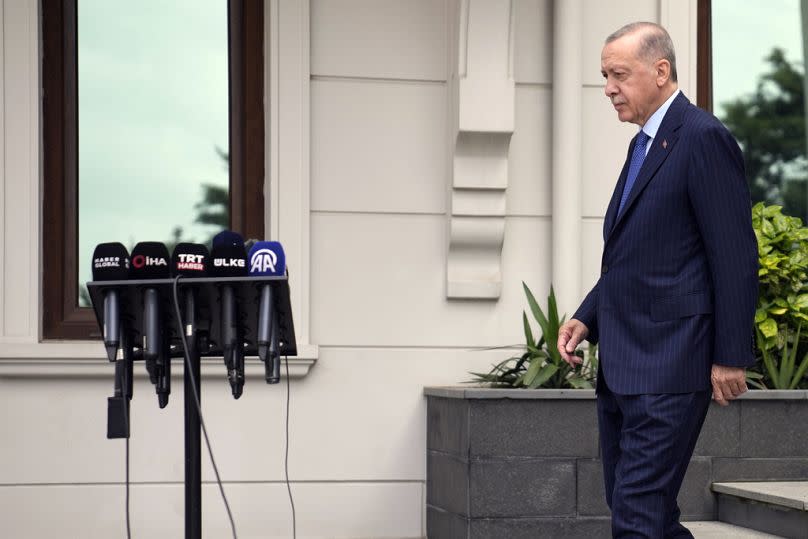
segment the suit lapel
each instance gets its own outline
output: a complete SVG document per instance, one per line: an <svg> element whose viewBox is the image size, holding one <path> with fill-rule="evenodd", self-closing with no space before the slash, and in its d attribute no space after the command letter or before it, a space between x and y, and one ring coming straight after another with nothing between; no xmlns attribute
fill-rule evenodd
<svg viewBox="0 0 808 539"><path fill-rule="evenodd" d="M682 118L689 101L681 92L671 104L653 140L652 145L640 170L622 212L618 216L615 201L615 197L619 201L625 181L627 167L625 164L618 186L607 211L606 222L608 222L610 211L612 224L606 233L606 242L612 234L626 217L631 208L667 157L675 146L678 139L678 130L682 123Z"/></svg>

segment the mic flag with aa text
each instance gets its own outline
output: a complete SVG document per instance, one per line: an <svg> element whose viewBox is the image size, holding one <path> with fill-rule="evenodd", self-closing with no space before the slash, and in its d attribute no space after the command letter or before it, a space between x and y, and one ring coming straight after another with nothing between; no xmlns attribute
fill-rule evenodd
<svg viewBox="0 0 808 539"><path fill-rule="evenodd" d="M280 357L278 347L278 322L275 310L276 295L271 285L267 283L261 286L257 334L258 357L265 363L266 383L278 383L280 379ZM249 276L284 276L286 272L286 264L285 255L282 245L275 241L261 241L255 243L249 252Z"/></svg>
<svg viewBox="0 0 808 539"><path fill-rule="evenodd" d="M259 241L254 244L249 253L249 275L254 276L282 276L286 274L286 265L285 254L282 245L276 241Z"/></svg>
<svg viewBox="0 0 808 539"><path fill-rule="evenodd" d="M92 277L94 281L109 281L124 280L128 278L130 262L128 250L120 243L112 242L97 245L93 253L92 262ZM116 361L120 343L120 328L121 320L119 291L113 287L103 291L104 305L104 317L103 338L109 361Z"/></svg>

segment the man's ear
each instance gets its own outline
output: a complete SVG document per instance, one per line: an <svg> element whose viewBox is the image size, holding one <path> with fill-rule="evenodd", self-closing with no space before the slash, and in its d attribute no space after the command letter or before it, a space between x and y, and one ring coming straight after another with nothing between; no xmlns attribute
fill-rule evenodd
<svg viewBox="0 0 808 539"><path fill-rule="evenodd" d="M656 77L657 86L661 88L663 86L669 81L671 73L671 69L670 62L665 59L661 59L656 61L654 65Z"/></svg>

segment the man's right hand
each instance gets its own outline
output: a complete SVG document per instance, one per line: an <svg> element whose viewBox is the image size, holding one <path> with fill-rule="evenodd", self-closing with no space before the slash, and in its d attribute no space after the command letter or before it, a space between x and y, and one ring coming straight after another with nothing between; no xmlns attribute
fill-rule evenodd
<svg viewBox="0 0 808 539"><path fill-rule="evenodd" d="M582 359L573 354L576 348L587 336L589 331L585 324L576 319L571 319L562 325L559 329L557 347L559 352L564 360L573 367L578 364L582 364Z"/></svg>

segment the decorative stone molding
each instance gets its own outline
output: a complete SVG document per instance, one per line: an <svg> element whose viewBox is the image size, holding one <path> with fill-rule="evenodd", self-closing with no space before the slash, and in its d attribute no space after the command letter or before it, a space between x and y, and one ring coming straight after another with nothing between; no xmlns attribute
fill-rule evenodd
<svg viewBox="0 0 808 539"><path fill-rule="evenodd" d="M582 177L582 136L583 132L582 89L583 56L581 36L583 32L583 0L556 0L553 6L553 66L552 175L552 280L560 312L575 313L581 297L582 254L581 249L582 233L581 212L583 194Z"/></svg>
<svg viewBox="0 0 808 539"><path fill-rule="evenodd" d="M449 238L447 268L447 297L451 299L498 299L501 291L501 254L504 237L509 144L514 128L515 85L513 78L513 44L514 12L511 0L459 0L449 16L450 34L454 38L449 50L452 72L449 79L451 155L451 211L449 217Z"/></svg>
<svg viewBox="0 0 808 539"><path fill-rule="evenodd" d="M93 343L102 353L90 358L77 358L49 357L31 358L23 357L16 359L0 358L0 379L105 379L112 380L114 373L114 366L103 357L103 344ZM316 360L316 354L308 353L301 357L288 358L289 378L301 378L307 375ZM202 379L223 379L226 375L221 358L202 358L200 375ZM250 380L264 379L265 373L263 362L256 358L247 358L245 364L245 377ZM185 365L181 359L174 359L171 374L173 379L182 379ZM134 375L136 380L148 379L148 375L143 365L135 364ZM286 376L286 366L282 363L281 376Z"/></svg>
<svg viewBox="0 0 808 539"><path fill-rule="evenodd" d="M290 296L295 325L298 354L297 358L305 368L300 370L304 375L319 356L319 347L310 340L310 252L311 248L310 233L310 44L311 40L310 15L310 2L297 0L267 0L265 12L265 101L267 109L265 129L268 136L265 191L267 220L265 224L270 237L283 242L287 256L287 265L290 269Z"/></svg>

